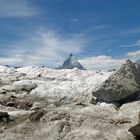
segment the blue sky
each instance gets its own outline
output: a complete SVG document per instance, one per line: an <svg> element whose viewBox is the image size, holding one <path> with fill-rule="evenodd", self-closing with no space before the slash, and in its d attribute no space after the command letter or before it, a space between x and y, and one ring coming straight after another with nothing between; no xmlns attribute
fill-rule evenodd
<svg viewBox="0 0 140 140"><path fill-rule="evenodd" d="M36 66L45 65L48 67L56 67L62 63L68 55L70 53L76 54L75 55L83 65L89 69L110 69L115 68L119 66L127 59L137 60L140 56L140 1L138 0L0 0L0 64L18 65L22 65L27 66L32 65Z"/></svg>

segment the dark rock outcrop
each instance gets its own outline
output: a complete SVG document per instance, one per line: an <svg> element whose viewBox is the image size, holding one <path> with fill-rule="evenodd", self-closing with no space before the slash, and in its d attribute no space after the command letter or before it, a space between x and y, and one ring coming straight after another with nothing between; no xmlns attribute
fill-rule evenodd
<svg viewBox="0 0 140 140"><path fill-rule="evenodd" d="M75 56L72 55L74 54L70 54L69 58L65 61L64 62L61 68L60 66L59 69L69 69L78 68L82 70L86 70L87 69L83 67L78 61L75 57Z"/></svg>
<svg viewBox="0 0 140 140"><path fill-rule="evenodd" d="M127 131L129 131L135 136L140 136L140 124L138 124L132 127Z"/></svg>
<svg viewBox="0 0 140 140"><path fill-rule="evenodd" d="M140 111L138 114L138 119L136 123L137 124L133 126L127 131L131 132L135 137L136 135L136 140L140 140Z"/></svg>
<svg viewBox="0 0 140 140"><path fill-rule="evenodd" d="M29 120L32 122L34 122L39 121L41 117L44 117L42 116L46 114L46 111L42 109L39 110L34 112L29 116Z"/></svg>
<svg viewBox="0 0 140 140"><path fill-rule="evenodd" d="M117 72L112 75L102 84L93 92L93 95L98 98L98 101L113 102L115 101L126 102L130 100L135 100L140 93L140 71L137 64L132 62L129 60L127 60L125 64L122 65L122 66Z"/></svg>
<svg viewBox="0 0 140 140"><path fill-rule="evenodd" d="M0 122L6 123L10 121L10 117L8 113L6 112L0 112Z"/></svg>

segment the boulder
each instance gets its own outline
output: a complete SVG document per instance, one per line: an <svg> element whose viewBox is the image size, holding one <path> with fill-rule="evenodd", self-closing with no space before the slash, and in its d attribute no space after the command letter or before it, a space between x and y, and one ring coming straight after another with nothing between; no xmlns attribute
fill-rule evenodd
<svg viewBox="0 0 140 140"><path fill-rule="evenodd" d="M0 122L6 123L10 121L10 117L8 113L6 112L0 112Z"/></svg>
<svg viewBox="0 0 140 140"><path fill-rule="evenodd" d="M129 131L135 136L140 138L140 113L139 111L137 115L137 119L136 122L137 120L136 125L132 126L128 131Z"/></svg>
<svg viewBox="0 0 140 140"><path fill-rule="evenodd" d="M93 93L93 97L94 96L98 98L98 101L113 102L117 101L126 102L130 100L135 100L135 98L137 98L140 92L140 71L137 64L132 62L133 61L127 60L125 64L123 64L119 70L115 73L113 74L104 82L98 87L97 87Z"/></svg>
<svg viewBox="0 0 140 140"><path fill-rule="evenodd" d="M135 136L140 136L140 124L138 124L134 126L129 129L130 132Z"/></svg>
<svg viewBox="0 0 140 140"><path fill-rule="evenodd" d="M36 88L37 86L37 84L32 81L28 80L23 80L19 81L15 81L13 84L14 89L17 91L26 90L27 91L31 91L31 90Z"/></svg>

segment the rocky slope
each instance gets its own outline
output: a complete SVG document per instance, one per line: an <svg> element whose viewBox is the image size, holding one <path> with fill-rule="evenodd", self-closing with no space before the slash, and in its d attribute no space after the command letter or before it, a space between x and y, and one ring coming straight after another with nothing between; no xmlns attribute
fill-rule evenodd
<svg viewBox="0 0 140 140"><path fill-rule="evenodd" d="M118 107L111 103L99 102L96 103L96 99L92 95L92 91L111 76L113 72L104 72L82 71L78 69L66 70L53 70L45 68L37 67L33 67L13 68L0 66L0 71L0 130L0 139L5 140L73 140L135 140L135 137L128 130L137 123L137 117L140 110L140 101L135 101L124 104L118 108Z"/></svg>

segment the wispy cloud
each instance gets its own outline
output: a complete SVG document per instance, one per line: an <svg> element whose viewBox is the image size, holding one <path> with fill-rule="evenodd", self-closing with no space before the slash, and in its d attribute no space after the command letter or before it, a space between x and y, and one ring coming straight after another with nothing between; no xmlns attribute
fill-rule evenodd
<svg viewBox="0 0 140 140"><path fill-rule="evenodd" d="M33 16L39 14L39 10L31 5L29 2L30 1L24 0L11 0L13 1L9 0L0 0L0 17L26 17Z"/></svg>
<svg viewBox="0 0 140 140"><path fill-rule="evenodd" d="M83 59L84 60L79 60L87 69L100 70L98 69L104 70L108 70L115 69L121 66L121 64L122 64L124 63L126 59L122 58L123 59L117 59L110 57L112 56L101 55L96 57L91 57Z"/></svg>
<svg viewBox="0 0 140 140"><path fill-rule="evenodd" d="M140 27L138 27L136 28L130 29L122 32L122 34L139 34L140 32Z"/></svg>
<svg viewBox="0 0 140 140"><path fill-rule="evenodd" d="M33 31L32 34L30 34L21 41L20 42L16 42L11 48L13 47L14 49L9 52L10 55L8 56L6 57L11 59L11 55L15 58L21 61L16 61L12 64L24 65L41 65L45 64L48 66L56 67L56 66L64 61L66 56L68 53L72 53L76 54L82 52L84 48L86 45L86 41L83 37L75 35L72 35L74 36L68 38L60 35L58 32L53 31L35 30L37 31Z"/></svg>
<svg viewBox="0 0 140 140"><path fill-rule="evenodd" d="M97 25L95 25L91 26L92 31L93 30L97 30L104 29L108 26L101 24Z"/></svg>
<svg viewBox="0 0 140 140"><path fill-rule="evenodd" d="M118 47L124 48L135 47L140 46L140 40L137 40L135 43L126 45L121 45Z"/></svg>
<svg viewBox="0 0 140 140"><path fill-rule="evenodd" d="M70 21L70 22L75 23L79 22L78 21L78 19L76 18L72 18Z"/></svg>
<svg viewBox="0 0 140 140"><path fill-rule="evenodd" d="M129 57L131 59L135 60L140 59L140 50L136 50L138 51L129 52L127 53L127 57Z"/></svg>
<svg viewBox="0 0 140 140"><path fill-rule="evenodd" d="M9 54L4 58L0 58L0 64L6 65L23 65L25 66L30 65L34 66L39 65L45 65L49 67L57 67L57 66L62 64L62 63L66 58L69 53L73 53L77 55L85 50L86 46L88 43L87 37L84 36L84 34L75 34L71 35L68 37L62 35L58 32L53 30L39 29L38 30L34 30L31 32L25 34L27 35L21 39L23 40L18 41L11 45L10 46L11 50L9 50L7 54ZM111 56L103 55L96 56L94 57L90 57L80 60L79 60L87 69L98 70L98 69L107 70L119 68L125 61L125 60L131 58L129 59L135 60L139 58L140 56L140 50L138 50L134 52L129 52L122 58L115 58ZM134 44L140 44L140 40L139 40ZM107 51L111 51L113 50L109 50Z"/></svg>
<svg viewBox="0 0 140 140"><path fill-rule="evenodd" d="M10 56L12 57L1 57L0 60L0 65L11 65L18 64L24 61L20 58L13 56L14 57Z"/></svg>

